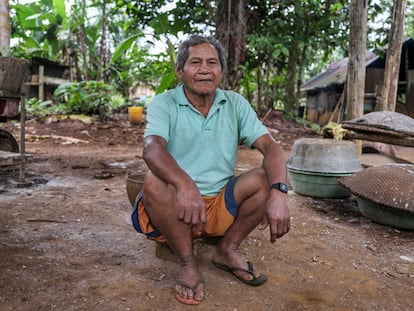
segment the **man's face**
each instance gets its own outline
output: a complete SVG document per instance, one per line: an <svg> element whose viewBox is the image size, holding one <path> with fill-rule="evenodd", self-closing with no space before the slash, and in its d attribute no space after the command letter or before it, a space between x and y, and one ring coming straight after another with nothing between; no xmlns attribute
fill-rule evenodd
<svg viewBox="0 0 414 311"><path fill-rule="evenodd" d="M221 80L222 76L222 70L217 51L210 43L203 43L198 45L190 47L188 51L188 58L182 69L176 68L177 77L181 79L185 87L186 92L192 93L192 95L203 96L213 95Z"/></svg>

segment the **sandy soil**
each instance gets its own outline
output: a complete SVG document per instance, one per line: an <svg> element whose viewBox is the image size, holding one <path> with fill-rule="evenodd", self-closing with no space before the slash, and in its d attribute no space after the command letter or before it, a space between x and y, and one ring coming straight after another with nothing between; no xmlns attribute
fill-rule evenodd
<svg viewBox="0 0 414 311"><path fill-rule="evenodd" d="M125 183L128 172L145 171L145 166L141 158L143 127L129 124L125 115L119 115L114 121L89 125L75 120L50 119L45 122L27 121L27 152L32 156L27 166L26 179L31 185L25 186L18 184L18 167L1 167L0 174L0 310L184 310L192 308L178 303L174 297L175 280L179 270L178 264L155 257L155 244L136 233L130 222L131 207L126 194ZM274 244L270 244L268 231L254 231L243 244L240 251L249 260L255 263L268 277L268 283L257 288L242 284L229 274L214 268L209 259L214 246L199 243L196 248L207 293L204 302L196 308L200 310L414 310L414 232L399 230L373 223L359 213L354 196L344 200L316 199L299 195L289 191L289 204L292 216L292 228L289 234ZM303 126L281 120L269 124L279 129L275 135L281 142L287 156L294 140L303 136L316 136L313 132ZM260 157L256 151L241 149L238 170L242 171L260 162ZM4 125L18 137L18 122Z"/></svg>

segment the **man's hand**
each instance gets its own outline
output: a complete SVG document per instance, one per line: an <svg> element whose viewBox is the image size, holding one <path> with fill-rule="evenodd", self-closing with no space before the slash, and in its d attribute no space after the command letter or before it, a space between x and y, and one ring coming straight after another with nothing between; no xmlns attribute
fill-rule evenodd
<svg viewBox="0 0 414 311"><path fill-rule="evenodd" d="M259 227L260 230L264 230L268 225L270 228L271 242L274 243L276 239L280 238L290 230L290 215L289 210L287 206L287 195L276 190L273 190L267 203L266 213Z"/></svg>
<svg viewBox="0 0 414 311"><path fill-rule="evenodd" d="M203 199L195 185L192 187L182 188L178 189L177 194L177 205L178 212L177 216L179 220L193 227L197 226L196 231L201 231L196 233L203 233L206 220L206 208L205 203Z"/></svg>

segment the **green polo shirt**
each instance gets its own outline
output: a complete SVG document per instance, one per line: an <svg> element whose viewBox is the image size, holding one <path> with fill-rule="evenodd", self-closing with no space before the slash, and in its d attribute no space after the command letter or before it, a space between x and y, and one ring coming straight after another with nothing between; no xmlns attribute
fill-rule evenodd
<svg viewBox="0 0 414 311"><path fill-rule="evenodd" d="M259 137L268 133L266 128L257 117L247 100L235 92L217 89L213 104L206 118L190 104L185 95L182 84L175 88L154 97L147 111L147 124L144 137L154 135L162 137L167 143L167 149L180 166L194 180L202 195L209 196L215 195L225 186L227 182L234 174L239 145L245 145L251 148L253 144Z"/></svg>

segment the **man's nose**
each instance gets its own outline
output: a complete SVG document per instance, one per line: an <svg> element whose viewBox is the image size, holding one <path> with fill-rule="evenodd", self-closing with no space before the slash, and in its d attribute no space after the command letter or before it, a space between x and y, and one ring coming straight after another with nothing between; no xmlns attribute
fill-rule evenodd
<svg viewBox="0 0 414 311"><path fill-rule="evenodd" d="M200 72L209 72L210 70L210 68L207 61L202 61L200 67Z"/></svg>

